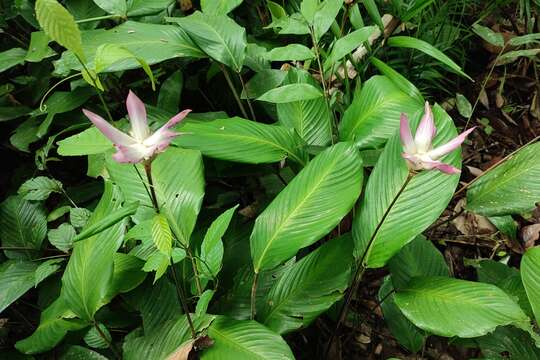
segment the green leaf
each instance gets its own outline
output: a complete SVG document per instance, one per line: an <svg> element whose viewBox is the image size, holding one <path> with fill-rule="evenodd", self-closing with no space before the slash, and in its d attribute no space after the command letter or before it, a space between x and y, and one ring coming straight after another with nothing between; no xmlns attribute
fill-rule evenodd
<svg viewBox="0 0 540 360"><path fill-rule="evenodd" d="M357 258L364 257L363 261L370 268L377 268L382 266L405 245L411 241L435 221L446 207L452 197L459 180L459 176L445 174L436 170L423 171L413 177L394 202L396 197L405 184L409 173L405 160L401 156L403 150L399 135L397 132L389 141L370 176L366 186L364 200L360 205L353 222L353 237L355 241L355 254ZM437 105L433 107L434 120L437 128L437 135L434 141L434 147L447 142L458 134L451 118ZM440 160L459 168L461 162L459 151L455 151ZM420 120L420 113L415 118L411 119L411 128L415 129Z"/></svg>
<svg viewBox="0 0 540 360"><path fill-rule="evenodd" d="M270 90L265 93L256 99L262 101L279 104L305 100L310 100L319 98L323 96L322 91L310 84L299 83L295 84L284 85Z"/></svg>
<svg viewBox="0 0 540 360"><path fill-rule="evenodd" d="M248 98L250 99L257 98L272 89L279 86L283 82L287 75L287 72L281 70L273 69L267 69L256 73L246 84L241 94L241 98L244 99Z"/></svg>
<svg viewBox="0 0 540 360"><path fill-rule="evenodd" d="M9 69L14 66L21 64L25 61L26 51L21 48L11 48L11 49L4 51L0 53L0 73L5 71Z"/></svg>
<svg viewBox="0 0 540 360"><path fill-rule="evenodd" d="M504 45L504 39L501 33L497 33L490 29L486 27L482 26L477 23L472 26L472 30L484 40L492 45L499 47L503 47Z"/></svg>
<svg viewBox="0 0 540 360"><path fill-rule="evenodd" d="M196 306L196 316L201 316L205 314L206 314L209 303L212 299L214 295L215 291L213 290L205 290L200 296Z"/></svg>
<svg viewBox="0 0 540 360"><path fill-rule="evenodd" d="M49 37L78 56L83 61L85 61L85 55L83 51L80 31L72 15L56 0L37 0L35 6L36 16L39 23Z"/></svg>
<svg viewBox="0 0 540 360"><path fill-rule="evenodd" d="M204 193L204 182L202 158L199 151L171 147L161 154L152 162L152 176L158 203L168 222L174 236L184 245L189 244L189 240L202 204ZM111 178L120 188L126 201L139 201L140 205L135 217L143 220L153 217L153 207L145 187L141 181L134 166L126 164L119 164L110 158L105 162ZM145 173L142 165L136 165L140 175Z"/></svg>
<svg viewBox="0 0 540 360"><path fill-rule="evenodd" d="M487 218L502 234L515 241L517 238L518 225L516 221L509 215L504 216L492 216Z"/></svg>
<svg viewBox="0 0 540 360"><path fill-rule="evenodd" d="M94 58L98 48L104 44L113 44L123 47L132 53L137 58L142 59L149 65L161 62L168 59L182 57L192 57L199 58L205 56L183 30L177 26L126 21L125 23L107 30L101 29L82 32L83 50L88 59L87 68L94 68ZM55 72L66 76L72 70L83 70L72 52L65 52L55 64ZM120 71L140 67L140 62L132 58L109 66L108 71Z"/></svg>
<svg viewBox="0 0 540 360"><path fill-rule="evenodd" d="M104 339L100 333L95 327L96 325L92 326L84 336L83 341L90 347L100 349L104 349L109 347L109 343L111 342L112 338L108 330L104 324L100 323L96 323L107 340Z"/></svg>
<svg viewBox="0 0 540 360"><path fill-rule="evenodd" d="M67 306L82 320L91 321L96 311L102 306L113 276L113 265L114 255L123 242L123 225L121 221L97 234L75 244L73 251L63 276L61 297L65 299ZM92 228L92 227L120 209L121 197L119 191L109 182L105 182L105 189L101 199L84 229Z"/></svg>
<svg viewBox="0 0 540 360"><path fill-rule="evenodd" d="M276 106L279 123L288 128L294 128L301 138L311 145L326 145L331 142L332 136L332 116L324 98L320 97L310 100L302 100L284 103L278 103ZM291 69L288 73L285 84L307 84L319 88L317 81L306 71L294 70Z"/></svg>
<svg viewBox="0 0 540 360"><path fill-rule="evenodd" d="M166 216L160 214L156 214L153 219L152 224L152 236L153 242L157 249L162 253L168 257L170 257L172 249L172 243L173 237Z"/></svg>
<svg viewBox="0 0 540 360"><path fill-rule="evenodd" d="M47 232L47 224L45 211L41 203L26 201L20 196L9 196L0 206L0 235L2 247L7 248L24 248L22 249L4 250L5 255L9 258L22 259L29 259L35 256L40 248Z"/></svg>
<svg viewBox="0 0 540 360"><path fill-rule="evenodd" d="M427 239L423 236L419 235L412 241L401 249L399 253L391 258L388 264L389 269L392 276L392 284L398 289L404 288L411 278L422 276L449 276L449 269L441 252L434 246L432 242Z"/></svg>
<svg viewBox="0 0 540 360"><path fill-rule="evenodd" d="M350 211L361 191L362 177L362 161L355 147L348 143L339 143L319 154L288 184L257 218L250 239L252 259L255 272L273 268L295 255L298 250L310 245L325 235L340 222L343 217Z"/></svg>
<svg viewBox="0 0 540 360"><path fill-rule="evenodd" d="M533 59L540 53L540 49L536 48L534 49L530 49L510 51L503 54L499 57L497 58L496 65L503 65L511 63L517 60L518 58L523 57L527 57Z"/></svg>
<svg viewBox="0 0 540 360"><path fill-rule="evenodd" d="M329 56L325 62L325 68L329 68L361 45L378 29L374 26L367 26L360 29L354 31L338 39L333 46L331 52Z"/></svg>
<svg viewBox="0 0 540 360"><path fill-rule="evenodd" d="M527 359L536 360L540 359L540 349L535 344L530 335L522 330L509 326L504 327L499 327L492 333L476 339L475 340L478 344L485 358L494 359Z"/></svg>
<svg viewBox="0 0 540 360"><path fill-rule="evenodd" d="M389 79L403 92L412 98L421 105L425 101L421 93L415 85L402 75L382 61L374 57L370 57L371 63L384 75Z"/></svg>
<svg viewBox="0 0 540 360"><path fill-rule="evenodd" d="M37 287L38 284L51 275L57 272L61 267L60 263L62 263L65 259L50 259L43 262L39 265L35 271L34 278L34 287Z"/></svg>
<svg viewBox="0 0 540 360"><path fill-rule="evenodd" d="M142 270L143 265L143 261L136 257L128 254L120 253L116 253L114 256L114 270L111 283L110 284L105 297L105 302L108 302L117 295L122 293L126 293L134 289L142 283L146 277L147 274Z"/></svg>
<svg viewBox="0 0 540 360"><path fill-rule="evenodd" d="M415 353L421 350L425 340L427 337L425 333L405 317L395 303L394 296L391 292L394 290L392 284L395 283L393 276L389 276L385 278L383 283L379 290L378 298L381 303L381 310L382 310L385 322L392 334L401 345L411 352Z"/></svg>
<svg viewBox="0 0 540 360"><path fill-rule="evenodd" d="M432 45L424 41L419 39L406 36L393 36L388 39L388 45L392 47L410 48L418 50L432 57L445 65L450 69L456 73L470 80L473 80L466 73L462 71L461 67L446 55Z"/></svg>
<svg viewBox="0 0 540 360"><path fill-rule="evenodd" d="M339 238L331 240L296 263L287 270L272 287L264 299L263 311L257 312L257 318L270 329L280 334L287 333L307 326L342 297L349 283L352 260L353 243L349 234Z"/></svg>
<svg viewBox="0 0 540 360"><path fill-rule="evenodd" d="M209 14L226 15L240 5L244 0L201 0L201 8L204 13Z"/></svg>
<svg viewBox="0 0 540 360"><path fill-rule="evenodd" d="M22 197L26 200L46 200L52 192L60 193L62 190L62 184L60 181L43 176L37 176L39 177L32 178L24 182L20 187L17 194L24 196Z"/></svg>
<svg viewBox="0 0 540 360"><path fill-rule="evenodd" d="M535 44L539 42L540 38L540 33L531 33L533 34L528 34L520 36L516 36L511 38L508 40L508 44L512 46L519 46L527 44Z"/></svg>
<svg viewBox="0 0 540 360"><path fill-rule="evenodd" d="M27 354L34 354L43 352L53 349L64 337L68 331L73 331L82 329L90 325L87 322L74 318L74 314L68 308L63 297L60 297L41 313L39 326L30 337L24 339L17 342L14 346L21 352Z"/></svg>
<svg viewBox="0 0 540 360"><path fill-rule="evenodd" d="M62 360L70 360L74 359L87 360L107 360L107 358L99 353L83 347L76 345L70 345L66 350L59 359Z"/></svg>
<svg viewBox="0 0 540 360"><path fill-rule="evenodd" d="M102 217L98 220L93 221L92 223L84 227L82 231L73 239L73 242L77 242L86 239L102 232L117 224L125 218L134 214L137 210L139 206L139 202L133 202L113 211Z"/></svg>
<svg viewBox="0 0 540 360"><path fill-rule="evenodd" d="M504 162L478 179L475 183L470 186L467 192L467 209L478 214L486 216L492 216L524 213L533 210L536 202L540 199L540 184L537 180L540 176L540 158L537 156L540 151L540 143L534 143L523 148Z"/></svg>
<svg viewBox="0 0 540 360"><path fill-rule="evenodd" d="M76 228L81 228L85 226L87 224L88 220L92 214L93 213L89 210L85 208L81 208L77 207L78 208L70 208L70 212L69 216L71 225Z"/></svg>
<svg viewBox="0 0 540 360"><path fill-rule="evenodd" d="M155 0L151 1L143 0L129 0L128 3L128 9L127 13L128 17L132 17L150 15L161 13L165 14L167 10L175 1L173 0Z"/></svg>
<svg viewBox="0 0 540 360"><path fill-rule="evenodd" d="M530 303L537 322L540 323L540 247L536 246L527 250L521 260L521 277Z"/></svg>
<svg viewBox="0 0 540 360"><path fill-rule="evenodd" d="M497 326L512 325L526 328L529 324L529 319L516 303L505 293L494 285L442 277L419 277L411 280L408 286L395 294L395 301L405 316L417 326L428 332L441 336L450 337L456 336L467 338L481 336L493 331Z"/></svg>
<svg viewBox="0 0 540 360"><path fill-rule="evenodd" d="M314 19L315 14L318 9L319 5L319 0L302 0L301 4L300 5L300 11L305 20L310 24L312 24Z"/></svg>
<svg viewBox="0 0 540 360"><path fill-rule="evenodd" d="M167 111L171 113L178 113L180 105L180 100L184 81L183 78L183 74L181 70L178 70L171 74L163 83L160 88L158 97L157 106L159 108Z"/></svg>
<svg viewBox="0 0 540 360"><path fill-rule="evenodd" d="M211 224L206 233L201 246L200 258L197 263L200 273L211 279L216 278L221 268L224 250L223 245L222 238L228 227L234 213L238 206L238 204L223 213Z"/></svg>
<svg viewBox="0 0 540 360"><path fill-rule="evenodd" d="M232 19L225 14L205 14L198 11L189 16L180 18L171 18L171 21L176 21L180 26L206 54L215 60L228 66L237 72L241 71L244 62L246 49L246 32L244 28L240 26Z"/></svg>
<svg viewBox="0 0 540 360"><path fill-rule="evenodd" d="M413 99L405 93L389 79L383 76L372 76L363 86L359 94L355 96L353 101L346 111L339 127L340 140L345 141L355 141L356 145L362 148L367 148L380 147L393 135L399 127L400 114L404 113L411 117L415 116L423 111L423 103Z"/></svg>
<svg viewBox="0 0 540 360"><path fill-rule="evenodd" d="M12 120L18 118L31 112L31 109L25 106L17 106L11 107L0 106L0 122Z"/></svg>
<svg viewBox="0 0 540 360"><path fill-rule="evenodd" d="M29 261L23 261L9 260L0 264L0 313L4 311L9 305L25 294L28 290L34 286L34 274L38 266L36 263Z"/></svg>
<svg viewBox="0 0 540 360"><path fill-rule="evenodd" d="M461 94L457 93L456 96L456 103L458 111L460 115L466 118L470 118L472 115L472 106L465 96Z"/></svg>
<svg viewBox="0 0 540 360"><path fill-rule="evenodd" d="M276 360L294 359L292 352L286 343L281 337L262 325L252 320L246 320L240 321L221 316L215 319L208 329L208 335L214 340L214 344L209 348L203 351L201 355L201 360L255 359Z"/></svg>
<svg viewBox="0 0 540 360"><path fill-rule="evenodd" d="M272 23L267 27L270 28L279 29L278 32L280 34L292 34L299 35L310 34L310 30L306 21L303 16L299 13L294 13L289 16L285 15L278 19L274 19ZM272 3L276 6L278 4Z"/></svg>
<svg viewBox="0 0 540 360"><path fill-rule="evenodd" d="M343 0L326 0L319 6L319 10L315 13L313 23L313 30L314 36L317 41L330 29L330 27L335 20L338 14L341 9L343 4Z"/></svg>
<svg viewBox="0 0 540 360"><path fill-rule="evenodd" d="M78 134L69 137L56 143L58 147L57 151L59 155L66 156L76 156L96 154L105 152L113 148L112 142L107 138L95 127L91 127Z"/></svg>
<svg viewBox="0 0 540 360"><path fill-rule="evenodd" d="M240 118L236 117L225 119L220 119L207 122L196 122L188 121L180 128L185 134L174 139L173 144L180 146L199 150L206 156L231 161L256 164L278 162L288 157L300 164L306 164L305 155L301 143L292 130L279 126L258 123Z"/></svg>
<svg viewBox="0 0 540 360"><path fill-rule="evenodd" d="M53 229L49 230L48 235L48 239L51 244L58 249L64 252L68 252L73 246L73 240L76 236L76 232L73 226L67 223L62 223L57 229Z"/></svg>
<svg viewBox="0 0 540 360"><path fill-rule="evenodd" d="M127 1L125 0L93 0L95 4L105 11L110 14L122 16L126 16L127 14Z"/></svg>
<svg viewBox="0 0 540 360"><path fill-rule="evenodd" d="M267 53L265 57L271 61L300 61L307 60L315 58L315 54L311 50L305 46L300 44L290 44L283 47L276 47Z"/></svg>

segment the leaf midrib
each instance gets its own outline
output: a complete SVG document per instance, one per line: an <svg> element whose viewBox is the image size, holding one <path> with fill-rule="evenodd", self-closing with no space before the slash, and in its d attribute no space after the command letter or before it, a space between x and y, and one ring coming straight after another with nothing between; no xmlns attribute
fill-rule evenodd
<svg viewBox="0 0 540 360"><path fill-rule="evenodd" d="M266 358L258 353L244 346L240 343L236 341L232 338L227 337L226 334L221 332L214 327L212 327L212 332L214 336L216 335L226 342L230 344L234 348L240 349L243 352L254 355L257 358L262 360L266 360Z"/></svg>

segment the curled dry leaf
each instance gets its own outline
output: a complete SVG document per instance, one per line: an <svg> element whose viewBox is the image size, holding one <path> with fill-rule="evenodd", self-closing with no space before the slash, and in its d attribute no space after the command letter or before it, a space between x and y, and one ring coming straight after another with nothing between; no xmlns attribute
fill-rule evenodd
<svg viewBox="0 0 540 360"><path fill-rule="evenodd" d="M527 249L532 247L534 246L536 241L540 238L540 223L529 225L523 227L522 230L522 238L524 243L524 247Z"/></svg>
<svg viewBox="0 0 540 360"><path fill-rule="evenodd" d="M497 230L495 227L486 217L479 215L466 211L463 212L463 213L452 221L453 225L464 235L486 234L494 234ZM466 199L459 200L454 209L454 212L457 213L463 210L466 202Z"/></svg>
<svg viewBox="0 0 540 360"><path fill-rule="evenodd" d="M167 356L167 360L187 360L193 348L194 344L196 340L195 339L191 339L185 342L168 357Z"/></svg>

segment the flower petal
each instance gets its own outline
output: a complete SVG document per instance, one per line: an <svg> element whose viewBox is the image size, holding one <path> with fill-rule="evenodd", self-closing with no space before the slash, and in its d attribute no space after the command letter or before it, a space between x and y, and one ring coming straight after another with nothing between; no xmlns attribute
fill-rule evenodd
<svg viewBox="0 0 540 360"><path fill-rule="evenodd" d="M435 160L451 152L460 146L468 135L477 127L472 128L467 130L456 137L447 143L440 146L428 152L428 156Z"/></svg>
<svg viewBox="0 0 540 360"><path fill-rule="evenodd" d="M133 164L138 163L144 159L145 157L149 157L145 148L145 147L140 144L130 146L116 145L117 152L113 156L114 160L120 163L131 163Z"/></svg>
<svg viewBox="0 0 540 360"><path fill-rule="evenodd" d="M449 174L457 174L461 173L461 170L458 169L451 165L445 163L441 163L436 165L435 164L435 168L444 173Z"/></svg>
<svg viewBox="0 0 540 360"><path fill-rule="evenodd" d="M99 130L109 139L116 145L128 146L133 144L137 142L130 136L124 133L116 128L105 120L100 116L88 110L84 109L82 111Z"/></svg>
<svg viewBox="0 0 540 360"><path fill-rule="evenodd" d="M167 129L175 125L183 120L192 110L191 109L187 109L177 114L168 121L162 128L167 128Z"/></svg>
<svg viewBox="0 0 540 360"><path fill-rule="evenodd" d="M403 146L406 153L413 154L416 152L416 148L411 132L408 118L406 114L402 113L400 117L400 135Z"/></svg>
<svg viewBox="0 0 540 360"><path fill-rule="evenodd" d="M190 109L183 111L176 115L160 128L153 134L144 141L144 144L149 147L154 146L158 147L159 151L163 151L170 143L173 138L179 134L169 130L168 129L175 125L184 119L191 111Z"/></svg>
<svg viewBox="0 0 540 360"><path fill-rule="evenodd" d="M425 111L420 123L416 131L415 137L414 141L415 141L418 152L422 153L426 153L430 149L432 141L436 133L436 129L433 118L433 114L430 107L428 102L426 100L425 107Z"/></svg>
<svg viewBox="0 0 540 360"><path fill-rule="evenodd" d="M138 141L142 141L148 137L150 132L147 122L147 118L145 106L143 102L130 90L126 102L126 106L127 108L132 129L132 134Z"/></svg>

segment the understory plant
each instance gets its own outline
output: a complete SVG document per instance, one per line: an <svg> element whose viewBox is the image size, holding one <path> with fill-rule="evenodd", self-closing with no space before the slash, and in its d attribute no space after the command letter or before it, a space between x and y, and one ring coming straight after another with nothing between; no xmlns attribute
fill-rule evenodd
<svg viewBox="0 0 540 360"><path fill-rule="evenodd" d="M3 25L15 45L0 53L0 67L7 80L0 93L0 119L10 123L9 146L23 164L10 174L0 208L0 311L29 324L12 338L8 356L59 356L63 358L182 359L282 359L307 358L293 337L323 317L330 325L311 350L319 358L332 358L341 335L353 324L365 275L378 268L386 271L376 299L393 337L410 353L421 352L429 336L441 336L461 346L480 349L486 358L508 352L515 359L540 358L540 246L531 246L524 252L519 268L508 266L508 258L471 260L476 275L466 279L457 278L443 256L436 238L425 237L455 198L462 167L461 145L476 134L469 121L459 132L451 115L424 90L443 84L441 77L468 82L472 80L458 63L439 49L433 32L418 28L424 15L440 8L437 1L250 0L134 1L37 0L9 1ZM531 214L540 198L540 144L533 141L459 189L466 194L466 211L485 217L503 232L516 227L512 216ZM463 30L449 20L439 31L458 33ZM540 37L530 33L520 46L532 47ZM448 47L460 38L447 35L441 43ZM409 61L410 75L398 71ZM27 30L23 36L13 26ZM515 57L531 56L531 50Z"/></svg>

